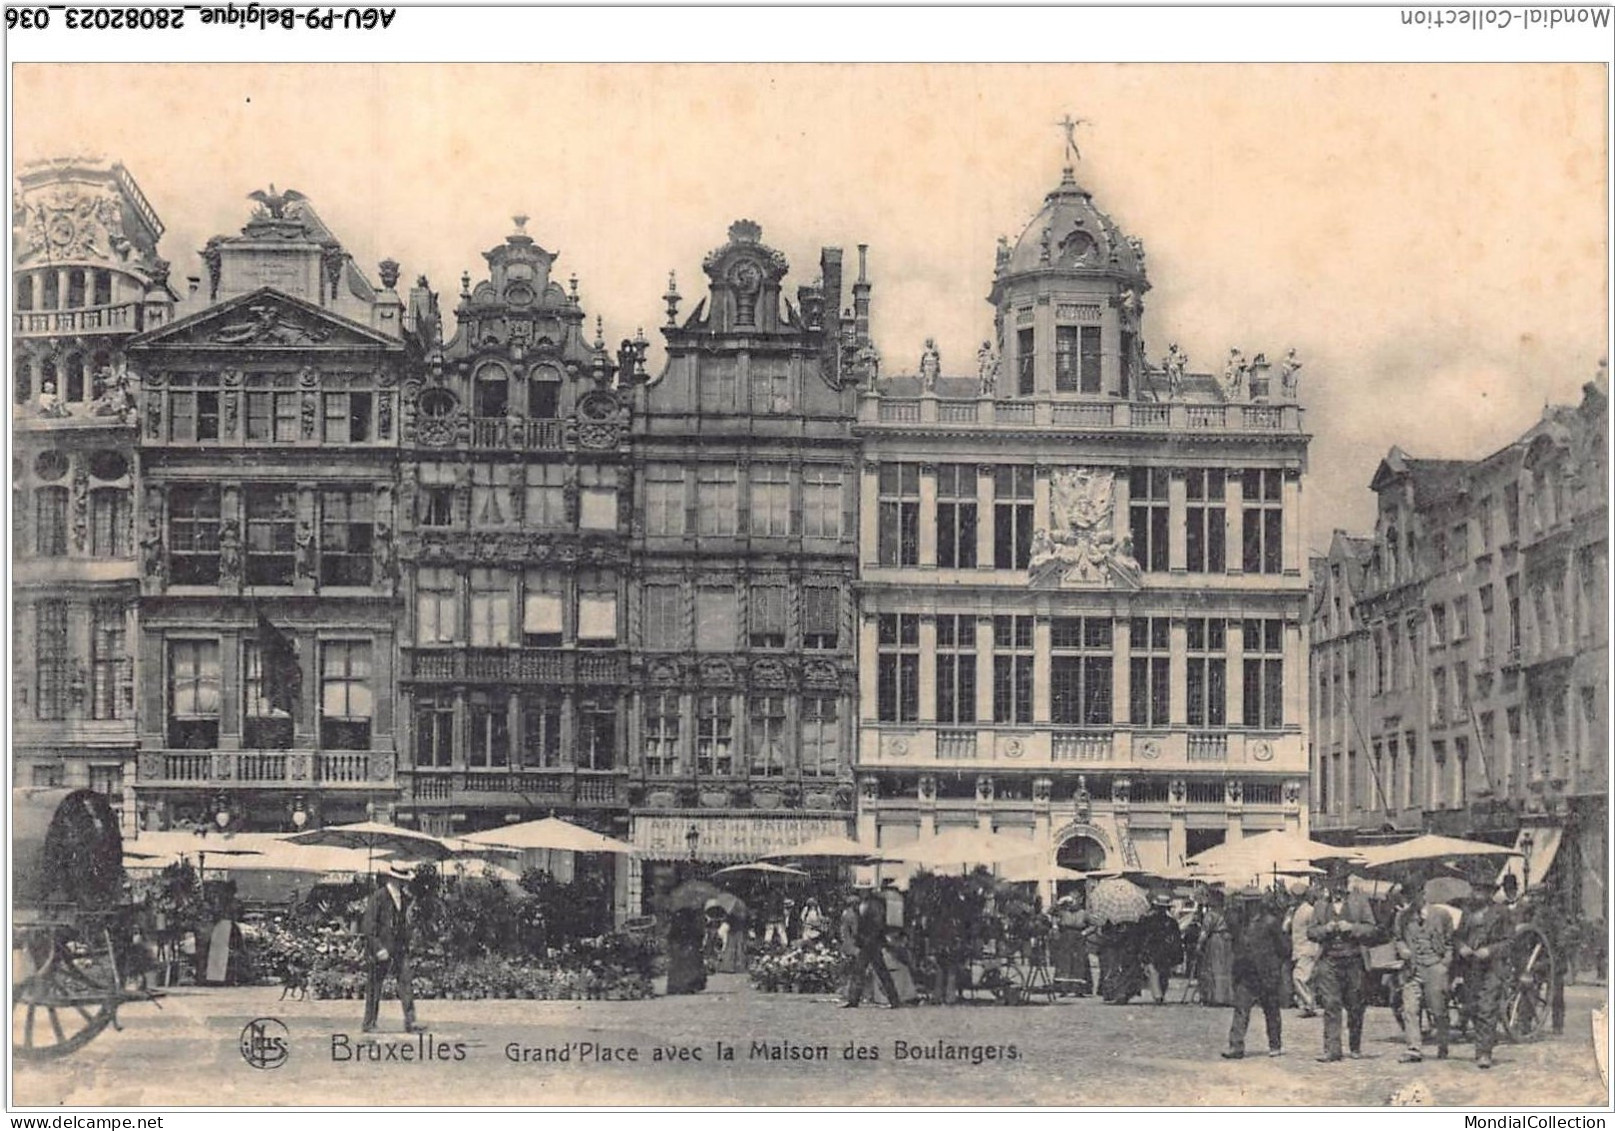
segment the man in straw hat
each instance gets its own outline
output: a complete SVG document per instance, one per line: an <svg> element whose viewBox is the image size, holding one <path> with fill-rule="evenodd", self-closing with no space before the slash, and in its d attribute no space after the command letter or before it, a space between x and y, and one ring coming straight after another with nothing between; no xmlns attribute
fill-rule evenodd
<svg viewBox="0 0 1615 1131"><path fill-rule="evenodd" d="M368 899L363 922L368 968L363 1031L372 1032L376 1027L383 982L389 971L395 976L406 1032L422 1031L416 1022L408 948L414 900L406 884L414 878L414 869L407 864L395 861L379 876L380 882Z"/></svg>
<svg viewBox="0 0 1615 1131"><path fill-rule="evenodd" d="M1324 1017L1324 1054L1317 1059L1325 1063L1342 1060L1341 1027L1343 1012L1346 1020L1348 1052L1353 1059L1360 1058L1366 1002L1365 969L1362 950L1374 937L1379 929L1371 907L1363 894L1350 892L1348 866L1344 860L1329 860L1325 882L1326 897L1317 907L1307 936L1320 944L1321 952L1315 971L1313 987Z"/></svg>

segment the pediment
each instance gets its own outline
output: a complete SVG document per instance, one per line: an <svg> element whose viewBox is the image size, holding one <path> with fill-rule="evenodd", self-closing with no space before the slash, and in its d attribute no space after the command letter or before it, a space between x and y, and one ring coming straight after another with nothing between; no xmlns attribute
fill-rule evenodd
<svg viewBox="0 0 1615 1131"><path fill-rule="evenodd" d="M300 298L266 287L224 301L174 323L141 336L130 343L130 350L191 349L262 351L378 350L402 350L402 342Z"/></svg>

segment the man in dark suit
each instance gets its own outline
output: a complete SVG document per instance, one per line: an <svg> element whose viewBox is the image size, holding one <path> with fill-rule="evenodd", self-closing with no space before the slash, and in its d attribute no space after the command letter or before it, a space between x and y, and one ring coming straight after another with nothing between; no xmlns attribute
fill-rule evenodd
<svg viewBox="0 0 1615 1131"><path fill-rule="evenodd" d="M362 1031L373 1032L376 1027L383 982L389 971L395 976L406 1031L414 1032L423 1030L416 1022L408 949L414 900L406 884L415 874L406 864L394 863L380 877L381 881L367 902L363 924L368 964L368 978Z"/></svg>
<svg viewBox="0 0 1615 1131"><path fill-rule="evenodd" d="M1372 943L1380 930L1367 898L1348 889L1348 870L1340 863L1332 860L1326 884L1327 897L1319 904L1306 936L1320 944L1322 951L1314 975L1314 989L1324 1017L1324 1054L1317 1059L1326 1063L1342 1060L1341 1034L1342 1012L1345 1016L1349 1053L1354 1060L1361 1057L1362 1028L1367 1007L1363 947Z"/></svg>
<svg viewBox="0 0 1615 1131"><path fill-rule="evenodd" d="M1240 915L1235 924L1233 970L1234 990L1234 1012L1229 1034L1228 1049L1221 1054L1224 1059L1239 1059L1245 1055L1245 1039L1253 1006L1260 1006L1264 1016L1269 1056L1276 1057L1282 1054L1281 990L1288 973L1291 940L1282 927L1282 916L1273 896L1251 891L1242 894Z"/></svg>
<svg viewBox="0 0 1615 1131"><path fill-rule="evenodd" d="M1472 881L1474 892L1464 910L1455 948L1457 956L1464 964L1464 984L1473 1028L1476 1064L1479 1069L1491 1069L1498 1027L1515 977L1512 966L1514 926L1512 911L1505 905L1493 902L1497 886L1494 880L1483 878Z"/></svg>
<svg viewBox="0 0 1615 1131"><path fill-rule="evenodd" d="M856 911L855 930L856 951L852 960L847 989L848 996L843 1008L859 1007L869 973L873 971L888 1002L888 1008L900 1008L901 1000L884 959L884 949L887 920L886 902L872 887L865 891Z"/></svg>

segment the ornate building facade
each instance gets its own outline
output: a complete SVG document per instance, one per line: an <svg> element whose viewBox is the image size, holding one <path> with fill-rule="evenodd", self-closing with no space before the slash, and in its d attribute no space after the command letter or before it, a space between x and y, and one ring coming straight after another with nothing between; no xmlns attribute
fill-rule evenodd
<svg viewBox="0 0 1615 1131"><path fill-rule="evenodd" d="M631 898L636 904L672 882L680 862L694 858L700 866L743 861L822 833L847 834L853 814L851 756L855 733L856 674L853 599L857 560L856 441L852 434L858 367L868 364L869 286L861 271L852 291L855 309L843 313L842 254L836 247L822 250L819 283L798 288L794 306L782 293L788 263L762 241L759 225L739 220L703 264L709 294L681 324L674 282L667 292L666 367L655 380L636 388L634 460L637 488L633 541L632 840L641 849Z"/></svg>
<svg viewBox="0 0 1615 1131"><path fill-rule="evenodd" d="M13 718L17 785L88 787L106 795L133 831L136 735L138 469L135 449L136 417L123 348L135 334L164 325L172 316L175 298L167 286L168 263L156 255L163 225L124 166L96 158L66 158L25 165L18 175L14 202L13 419Z"/></svg>
<svg viewBox="0 0 1615 1131"><path fill-rule="evenodd" d="M394 659L401 604L397 563L397 458L405 352L396 263L381 264L382 289L374 288L300 194L269 191L239 236L211 239L202 253L208 283L196 281L178 320L131 341L127 350L140 387L141 591L138 795L143 828L216 826L277 832L391 814L395 787Z"/></svg>
<svg viewBox="0 0 1615 1131"><path fill-rule="evenodd" d="M400 819L436 833L465 833L549 812L617 836L626 835L626 608L631 490L627 391L641 367L641 350L628 342L614 362L599 339L587 341L575 276L568 289L551 276L556 258L520 229L485 255L490 275L473 287L466 275L456 310L457 332L445 343L437 329L436 299L421 281L410 297L409 319L420 360L404 388L401 553L408 604L400 677L407 729L400 799Z"/></svg>
<svg viewBox="0 0 1615 1131"><path fill-rule="evenodd" d="M1372 539L1337 534L1328 556L1313 561L1313 635L1315 827L1325 836L1372 836L1423 830L1515 842L1523 849L1526 879L1554 883L1574 915L1603 905L1607 833L1607 395L1603 377L1587 385L1579 406L1553 406L1520 439L1478 461L1416 459L1393 447L1373 477L1379 513Z"/></svg>
<svg viewBox="0 0 1615 1131"><path fill-rule="evenodd" d="M1232 351L1221 377L1192 372L1175 344L1158 367L1144 362L1143 297L1149 287L1141 242L1124 236L1068 170L1014 246L1002 239L989 300L995 308L995 340L982 343L972 376L947 376L929 340L913 375L884 377L863 391L856 432L861 441L859 835L890 846L962 825L1022 837L1045 862L1080 868L1175 867L1190 853L1250 831L1306 827L1305 583L1300 539L1306 450L1293 353L1279 365Z"/></svg>

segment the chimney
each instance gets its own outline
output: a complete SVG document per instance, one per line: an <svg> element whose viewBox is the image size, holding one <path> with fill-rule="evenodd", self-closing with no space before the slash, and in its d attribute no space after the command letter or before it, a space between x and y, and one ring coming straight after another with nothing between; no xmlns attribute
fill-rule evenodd
<svg viewBox="0 0 1615 1131"><path fill-rule="evenodd" d="M870 292L872 288L867 279L867 244L858 244L859 270L857 282L853 286L855 326L858 341L862 344L869 341Z"/></svg>

